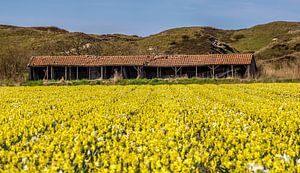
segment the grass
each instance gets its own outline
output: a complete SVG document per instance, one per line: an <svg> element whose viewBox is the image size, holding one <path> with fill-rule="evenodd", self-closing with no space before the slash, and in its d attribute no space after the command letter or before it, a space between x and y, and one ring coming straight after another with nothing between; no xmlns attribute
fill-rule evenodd
<svg viewBox="0 0 300 173"><path fill-rule="evenodd" d="M153 85L170 84L168 85L175 84L212 84L231 83L239 83L242 81L239 79L220 79L202 78L204 79L196 78L190 78L166 79L158 79L154 78L156 79L129 79L121 80L116 84L123 85Z"/></svg>
<svg viewBox="0 0 300 173"><path fill-rule="evenodd" d="M273 39L284 37L292 38L288 33L289 31L294 30L300 29L300 24L296 22L273 22L271 23L262 25L258 25L254 27L237 31L233 34L233 38L234 37L238 35L244 37L232 43L232 46L239 50L244 51L257 51L261 49L269 44L273 41Z"/></svg>
<svg viewBox="0 0 300 173"><path fill-rule="evenodd" d="M258 79L246 79L228 78L220 79L214 78L216 79L208 78L189 78L167 79L158 79L154 78L156 79L123 79L116 82L112 82L114 81L109 79L107 80L79 80L65 81L63 82L59 81L55 81L53 80L46 83L45 82L41 80L37 81L26 81L20 84L20 85L25 86L46 86L55 85L60 86L65 85L69 86L82 85L165 85L188 84L238 84L242 83L246 84L253 83L299 83L300 81L299 79L276 79L272 78ZM17 86L12 83L8 83L11 84L8 86Z"/></svg>
<svg viewBox="0 0 300 173"><path fill-rule="evenodd" d="M35 81L26 81L20 84L23 86L42 86L43 85L43 81L42 80L39 80Z"/></svg>
<svg viewBox="0 0 300 173"><path fill-rule="evenodd" d="M2 79L4 80L0 80L0 86L14 86L18 85L15 81L7 79Z"/></svg>

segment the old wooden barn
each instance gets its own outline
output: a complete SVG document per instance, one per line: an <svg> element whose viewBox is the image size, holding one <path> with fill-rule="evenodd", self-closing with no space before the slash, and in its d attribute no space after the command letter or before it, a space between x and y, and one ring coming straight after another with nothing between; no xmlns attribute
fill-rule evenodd
<svg viewBox="0 0 300 173"><path fill-rule="evenodd" d="M98 79L107 79L112 78L116 75L126 79L141 78L172 78L181 77L220 78L232 77L241 78L254 78L256 71L256 63L253 54L211 54L207 55L176 55L154 56L38 56L32 57L28 65L30 80L59 80L63 78L66 80L74 80L87 79L91 80Z"/></svg>

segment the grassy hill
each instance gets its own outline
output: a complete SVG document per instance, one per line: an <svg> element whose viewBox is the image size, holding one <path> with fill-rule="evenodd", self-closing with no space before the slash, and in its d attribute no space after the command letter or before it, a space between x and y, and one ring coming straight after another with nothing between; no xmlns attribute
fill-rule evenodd
<svg viewBox="0 0 300 173"><path fill-rule="evenodd" d="M79 55L83 54L102 55L130 55L153 54L196 54L221 53L255 52L260 71L260 77L269 78L300 78L299 74L300 56L300 22L273 22L268 24L258 25L248 29L234 30L225 30L208 27L188 27L171 29L157 34L144 37L133 36L117 34L103 35L86 34L77 32L71 32L55 27L18 27L14 26L0 25L0 78L5 79L24 80L24 75L26 72L26 65L30 57L36 55Z"/></svg>

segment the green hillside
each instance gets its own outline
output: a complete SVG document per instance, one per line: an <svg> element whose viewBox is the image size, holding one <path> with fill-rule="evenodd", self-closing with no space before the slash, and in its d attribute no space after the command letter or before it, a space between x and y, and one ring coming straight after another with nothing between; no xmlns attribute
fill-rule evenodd
<svg viewBox="0 0 300 173"><path fill-rule="evenodd" d="M289 34L290 32L300 30L300 23L292 22L273 22L271 23L262 25L258 25L254 27L237 31L234 33L233 38L236 37L240 37L237 42L233 42L233 46L240 50L257 51L266 46L272 42L274 38L282 39L287 38L292 38Z"/></svg>
<svg viewBox="0 0 300 173"><path fill-rule="evenodd" d="M188 27L171 29L151 36L143 37L116 34L110 35L101 35L87 34L76 32L71 32L55 27L20 27L0 25L0 78L5 79L24 80L24 75L26 72L26 65L30 57L36 55L123 55L160 54L196 54L221 53L255 52L260 72L260 77L275 78L300 78L299 74L300 54L300 22L273 22L268 24L258 25L248 29L234 30L224 30L207 27Z"/></svg>

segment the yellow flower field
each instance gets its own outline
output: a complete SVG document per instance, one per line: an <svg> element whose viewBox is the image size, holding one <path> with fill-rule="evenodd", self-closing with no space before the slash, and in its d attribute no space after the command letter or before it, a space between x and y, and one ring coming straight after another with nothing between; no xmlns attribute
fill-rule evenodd
<svg viewBox="0 0 300 173"><path fill-rule="evenodd" d="M168 85L146 86L85 86L45 87L0 87L0 172L19 172L23 171L32 172L104 172L295 172L300 170L300 84L237 84L235 85Z"/></svg>

